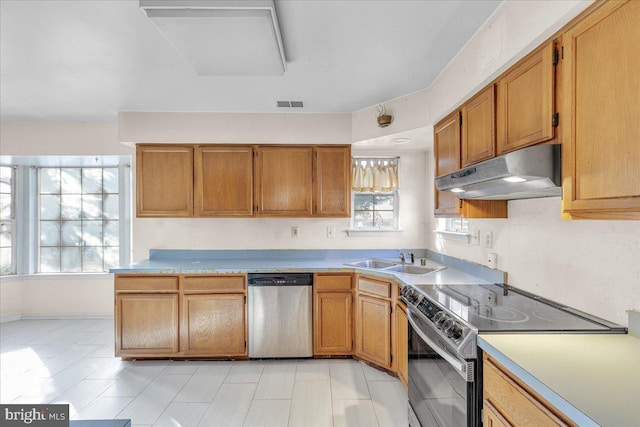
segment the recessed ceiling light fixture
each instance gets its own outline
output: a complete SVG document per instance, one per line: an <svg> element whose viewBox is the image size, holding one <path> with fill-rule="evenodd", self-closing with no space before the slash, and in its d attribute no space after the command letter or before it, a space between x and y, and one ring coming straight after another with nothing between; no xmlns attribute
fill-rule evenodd
<svg viewBox="0 0 640 427"><path fill-rule="evenodd" d="M400 145L409 143L412 140L409 138L401 137L399 138L395 138L391 140L391 143L396 145Z"/></svg>
<svg viewBox="0 0 640 427"><path fill-rule="evenodd" d="M460 188L453 188L449 190L450 192L457 193L461 193L465 191L466 190L464 190Z"/></svg>
<svg viewBox="0 0 640 427"><path fill-rule="evenodd" d="M189 63L199 75L205 76L216 75L282 75L286 70L286 59L273 0L236 1L232 0L139 0L139 6L173 46Z"/></svg>

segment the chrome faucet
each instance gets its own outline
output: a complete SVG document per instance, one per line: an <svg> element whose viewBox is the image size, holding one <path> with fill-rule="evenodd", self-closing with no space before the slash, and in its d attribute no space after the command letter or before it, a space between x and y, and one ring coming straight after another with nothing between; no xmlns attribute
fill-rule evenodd
<svg viewBox="0 0 640 427"><path fill-rule="evenodd" d="M404 264L405 262L405 254L401 252L400 252L399 256L400 260L400 262Z"/></svg>

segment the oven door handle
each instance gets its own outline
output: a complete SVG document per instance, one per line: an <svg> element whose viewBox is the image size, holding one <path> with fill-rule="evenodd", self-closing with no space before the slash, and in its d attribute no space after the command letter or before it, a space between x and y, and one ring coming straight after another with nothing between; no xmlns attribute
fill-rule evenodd
<svg viewBox="0 0 640 427"><path fill-rule="evenodd" d="M413 313L409 310L407 310L408 320L413 329L426 344L440 356L456 369L456 370L467 382L471 382L467 374L467 364L465 361L461 361L450 354L422 332L419 326L415 322Z"/></svg>

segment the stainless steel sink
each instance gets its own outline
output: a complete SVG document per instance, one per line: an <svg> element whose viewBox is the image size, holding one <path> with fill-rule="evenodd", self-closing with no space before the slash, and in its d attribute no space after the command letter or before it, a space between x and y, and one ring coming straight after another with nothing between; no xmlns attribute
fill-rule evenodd
<svg viewBox="0 0 640 427"><path fill-rule="evenodd" d="M441 270L446 267L439 267L433 268L429 267L419 266L408 264L398 264L384 269L384 271L391 271L415 275L424 275L436 271Z"/></svg>
<svg viewBox="0 0 640 427"><path fill-rule="evenodd" d="M345 264L352 266L361 268L380 269L386 269L400 264L390 261L374 259L368 259L361 261Z"/></svg>

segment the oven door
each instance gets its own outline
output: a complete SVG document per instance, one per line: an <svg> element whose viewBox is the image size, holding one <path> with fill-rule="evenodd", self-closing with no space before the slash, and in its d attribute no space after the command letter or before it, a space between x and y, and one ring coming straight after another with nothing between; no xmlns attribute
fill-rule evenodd
<svg viewBox="0 0 640 427"><path fill-rule="evenodd" d="M409 322L408 345L409 359L408 357L409 417L411 427L425 427L436 426L443 427L476 426L478 421L477 413L476 386L474 379L476 360L465 360L444 349L444 341L431 322L425 319L424 315L410 308L407 312Z"/></svg>

